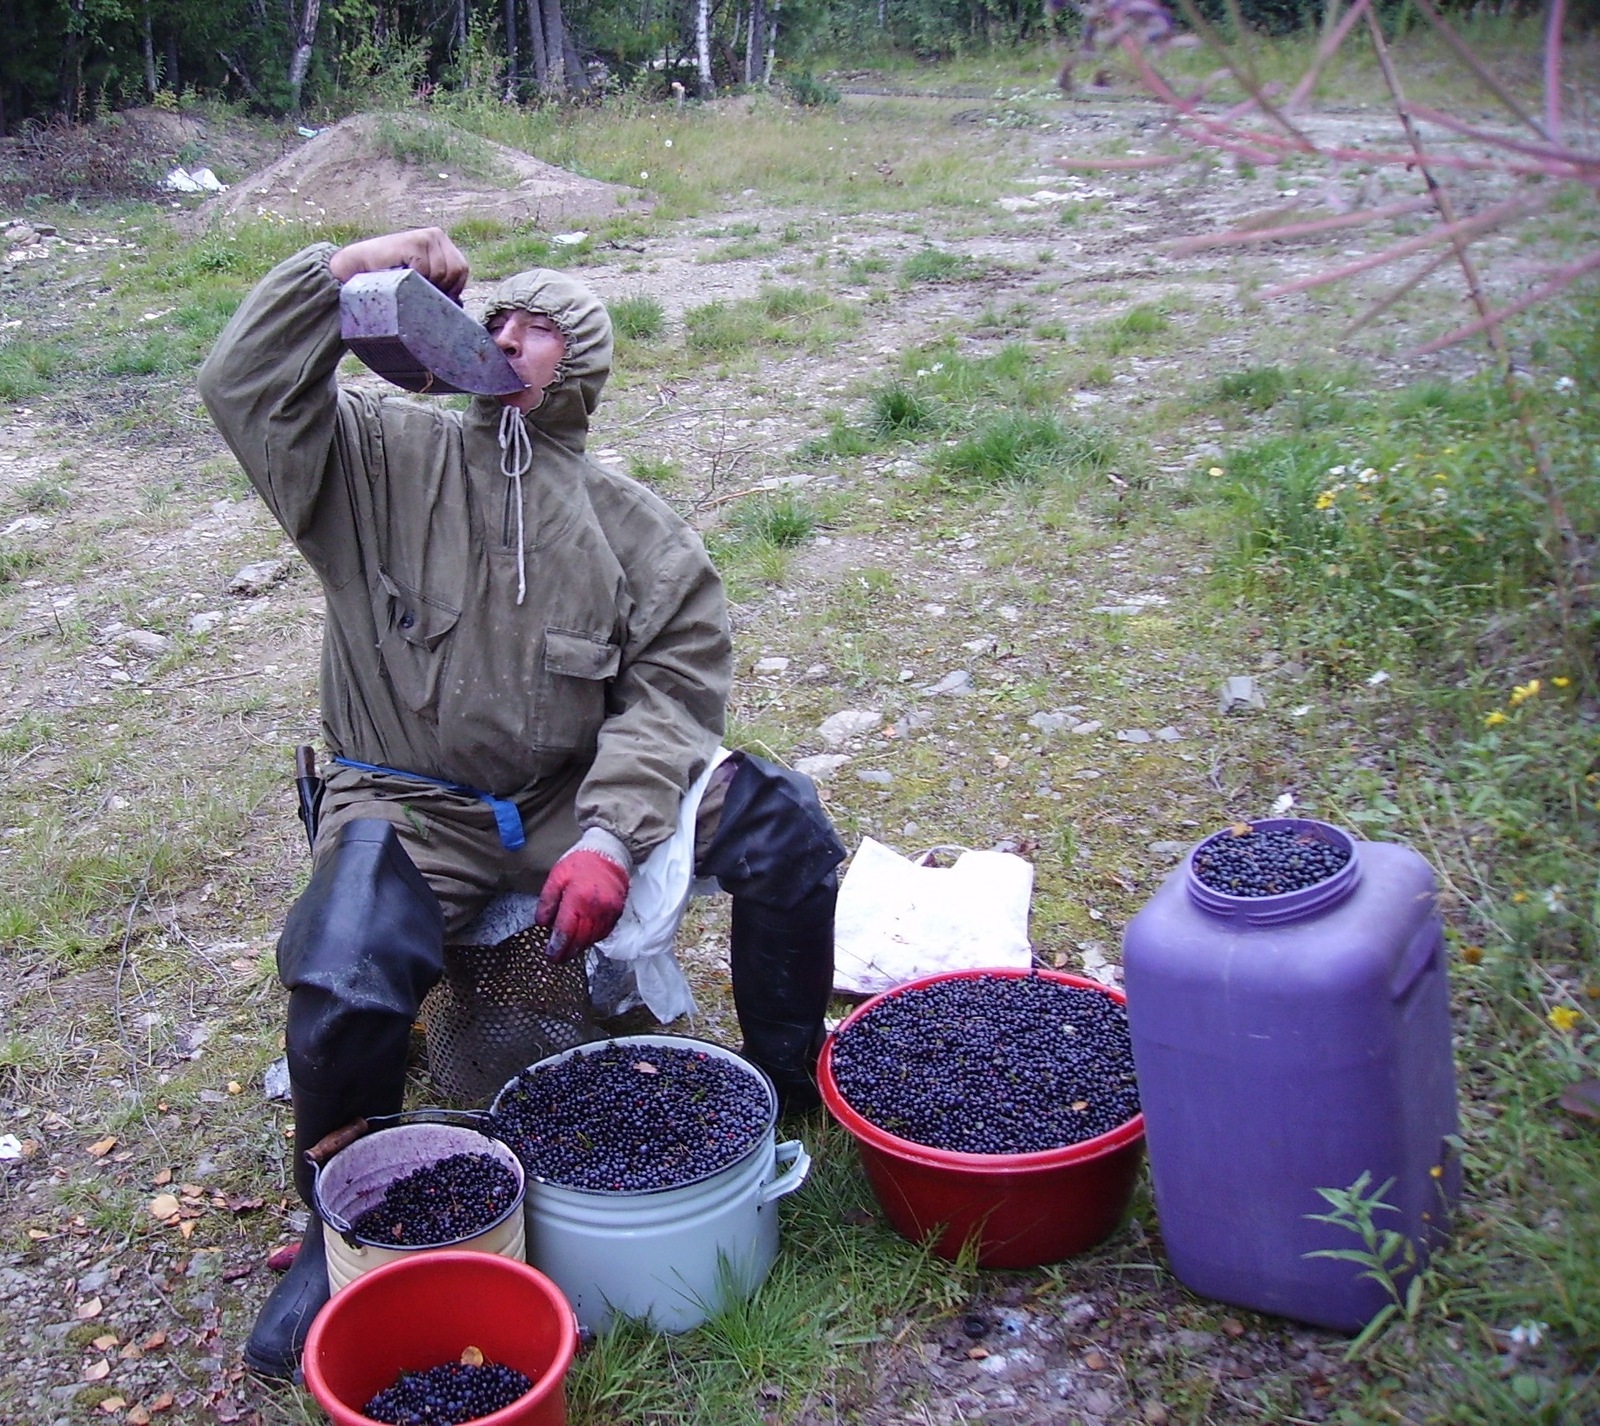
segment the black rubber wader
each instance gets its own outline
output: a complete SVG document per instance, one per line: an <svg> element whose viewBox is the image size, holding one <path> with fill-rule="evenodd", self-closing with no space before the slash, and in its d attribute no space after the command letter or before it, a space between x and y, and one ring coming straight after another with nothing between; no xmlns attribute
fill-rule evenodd
<svg viewBox="0 0 1600 1426"><path fill-rule="evenodd" d="M310 882L289 913L277 949L278 972L289 993L286 1042L294 1121L294 1186L313 1216L296 1259L262 1307L243 1353L247 1364L263 1376L289 1378L296 1371L310 1324L329 1296L321 1221L316 1217L312 1170L304 1152L329 1134L359 1118L396 1113L402 1108L410 1032L425 993L441 977L443 953L443 918L438 900L405 851L393 825L380 819L360 819L344 824L318 856Z"/></svg>

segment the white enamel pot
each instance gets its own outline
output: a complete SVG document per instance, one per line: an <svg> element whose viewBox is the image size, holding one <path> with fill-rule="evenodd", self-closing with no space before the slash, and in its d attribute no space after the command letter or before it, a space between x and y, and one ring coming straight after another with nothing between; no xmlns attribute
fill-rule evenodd
<svg viewBox="0 0 1600 1426"><path fill-rule="evenodd" d="M658 1330L677 1333L698 1326L725 1305L748 1298L762 1285L779 1249L778 1200L802 1187L812 1160L799 1141L775 1142L777 1098L767 1075L736 1054L708 1041L661 1035L636 1035L582 1045L537 1062L535 1070L614 1045L684 1049L725 1059L753 1078L769 1104L765 1130L738 1160L703 1178L665 1188L645 1191L607 1191L568 1187L528 1174L526 1204L528 1261L560 1286L583 1328L598 1334L617 1316L648 1320ZM517 1083L513 1080L499 1092L489 1110L492 1120L504 1095Z"/></svg>

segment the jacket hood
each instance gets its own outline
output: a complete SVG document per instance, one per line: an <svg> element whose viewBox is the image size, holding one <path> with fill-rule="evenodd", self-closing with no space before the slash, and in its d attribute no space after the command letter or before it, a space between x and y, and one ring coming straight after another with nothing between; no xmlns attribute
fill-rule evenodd
<svg viewBox="0 0 1600 1426"><path fill-rule="evenodd" d="M581 450L588 423L611 371L613 343L611 320L602 302L588 287L563 272L537 268L504 280L489 296L482 317L486 324L501 313L518 308L551 318L564 335L566 350L553 382L540 405L526 417L527 423Z"/></svg>

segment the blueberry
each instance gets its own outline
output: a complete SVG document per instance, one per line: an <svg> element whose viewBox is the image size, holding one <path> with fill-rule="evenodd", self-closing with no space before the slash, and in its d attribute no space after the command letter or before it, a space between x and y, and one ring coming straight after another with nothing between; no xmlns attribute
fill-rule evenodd
<svg viewBox="0 0 1600 1426"><path fill-rule="evenodd" d="M1335 844L1310 833L1281 828L1263 830L1245 824L1213 835L1199 846L1192 857L1195 875L1207 888L1227 895L1250 898L1284 894L1317 885L1334 875L1350 861L1350 847Z"/></svg>
<svg viewBox="0 0 1600 1426"><path fill-rule="evenodd" d="M835 1036L831 1052L832 1074L841 1096L862 1117L900 1138L931 1147L964 1153L1015 1154L1061 1148L1109 1132L1140 1112L1125 1008L1110 995L1038 976L977 975L935 982L887 996Z"/></svg>
<svg viewBox="0 0 1600 1426"><path fill-rule="evenodd" d="M485 1361L480 1366L451 1361L422 1371L402 1372L395 1383L374 1395L362 1409L366 1416L387 1426L456 1426L491 1414L513 1403L532 1388L532 1381L521 1372L506 1365Z"/></svg>
<svg viewBox="0 0 1600 1426"><path fill-rule="evenodd" d="M532 1177L578 1189L642 1192L677 1186L708 1176L742 1159L770 1126L770 1104L764 1084L751 1071L723 1057L685 1047L614 1043L524 1071L503 1091L491 1119L495 1135L511 1147Z"/></svg>

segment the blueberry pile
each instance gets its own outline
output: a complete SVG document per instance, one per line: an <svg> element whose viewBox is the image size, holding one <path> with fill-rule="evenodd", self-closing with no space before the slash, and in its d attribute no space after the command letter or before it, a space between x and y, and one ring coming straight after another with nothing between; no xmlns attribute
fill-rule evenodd
<svg viewBox="0 0 1600 1426"><path fill-rule="evenodd" d="M449 1362L419 1372L402 1372L395 1384L375 1394L362 1409L365 1415L388 1426L454 1426L484 1417L513 1403L530 1389L533 1383L525 1374L508 1366L490 1362L474 1365L457 1362Z"/></svg>
<svg viewBox="0 0 1600 1426"><path fill-rule="evenodd" d="M524 1071L503 1091L492 1117L493 1132L513 1149L530 1175L553 1184L583 1189L633 1192L663 1189L695 1181L740 1160L770 1126L770 1105L765 1086L753 1073L719 1056L677 1046L614 1044Z"/></svg>
<svg viewBox="0 0 1600 1426"><path fill-rule="evenodd" d="M517 1177L507 1164L487 1153L457 1153L430 1163L390 1183L379 1201L352 1220L352 1232L368 1244L395 1247L432 1246L476 1237L499 1219L516 1200Z"/></svg>
<svg viewBox="0 0 1600 1426"><path fill-rule="evenodd" d="M849 1106L881 1129L914 1143L955 1152L989 1154L1029 1153L1069 1146L1111 1131L1137 1114L1140 1108L1125 1007L1111 996L1037 976L980 975L940 981L886 997L837 1035L831 1050L832 1075Z"/></svg>
<svg viewBox="0 0 1600 1426"><path fill-rule="evenodd" d="M1241 897L1259 897L1283 894L1313 886L1336 874L1350 859L1350 849L1311 834L1284 829L1260 830L1246 823L1213 835L1194 852L1193 865L1196 876L1207 887L1223 894Z"/></svg>

